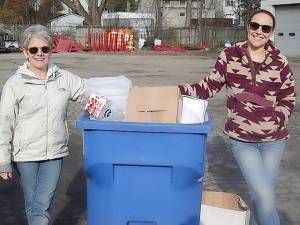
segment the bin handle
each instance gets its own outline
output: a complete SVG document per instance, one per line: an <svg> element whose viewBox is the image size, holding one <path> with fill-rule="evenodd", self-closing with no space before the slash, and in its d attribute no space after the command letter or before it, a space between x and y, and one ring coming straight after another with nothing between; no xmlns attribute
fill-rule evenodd
<svg viewBox="0 0 300 225"><path fill-rule="evenodd" d="M158 224L154 221L129 221L128 220L127 225L156 225Z"/></svg>
<svg viewBox="0 0 300 225"><path fill-rule="evenodd" d="M197 181L197 182L202 183L204 178L204 176L200 177Z"/></svg>

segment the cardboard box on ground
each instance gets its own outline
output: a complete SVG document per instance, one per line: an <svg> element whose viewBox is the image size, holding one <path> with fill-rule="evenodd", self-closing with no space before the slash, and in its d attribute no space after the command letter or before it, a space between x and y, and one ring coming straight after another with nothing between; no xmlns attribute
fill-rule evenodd
<svg viewBox="0 0 300 225"><path fill-rule="evenodd" d="M177 86L148 87L141 87L135 86L129 92L127 109L126 118L125 120L131 122L151 122L172 123L176 123L180 122L181 116L182 101L182 97L179 90Z"/></svg>
<svg viewBox="0 0 300 225"><path fill-rule="evenodd" d="M235 194L231 193L219 192L207 191L203 191L202 196L202 200L200 220L200 225L249 225L250 215L250 210L241 198L241 197Z"/></svg>

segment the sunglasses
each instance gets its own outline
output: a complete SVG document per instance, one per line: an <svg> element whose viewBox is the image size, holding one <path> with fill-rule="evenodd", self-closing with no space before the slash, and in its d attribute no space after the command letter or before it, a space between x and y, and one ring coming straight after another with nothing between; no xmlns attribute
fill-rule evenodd
<svg viewBox="0 0 300 225"><path fill-rule="evenodd" d="M261 25L258 23L254 22L250 22L249 24L249 28L254 31L258 30L260 26L262 31L264 33L270 33L272 31L273 27L269 25Z"/></svg>
<svg viewBox="0 0 300 225"><path fill-rule="evenodd" d="M40 48L41 50L44 54L45 54L49 53L51 49L50 48L49 46L45 46L41 47L32 47L28 48L28 50L30 53L31 54L37 54Z"/></svg>

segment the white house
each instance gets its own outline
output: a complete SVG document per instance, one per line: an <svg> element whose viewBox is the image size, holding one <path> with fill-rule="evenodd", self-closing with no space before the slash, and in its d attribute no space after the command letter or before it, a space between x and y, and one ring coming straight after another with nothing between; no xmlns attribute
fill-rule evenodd
<svg viewBox="0 0 300 225"><path fill-rule="evenodd" d="M226 18L230 18L234 21L233 22L241 18L237 18L237 14L236 16L234 12L234 7L237 7L237 0L222 0L224 1L219 1L220 3L218 4L222 4L223 8L224 17Z"/></svg>
<svg viewBox="0 0 300 225"><path fill-rule="evenodd" d="M186 16L186 4L187 6L186 0L185 0L170 1L164 0L162 6L162 25L165 27L183 27L185 26ZM202 17L205 18L215 18L215 5L213 0L206 0L204 6L203 12L202 13ZM198 17L198 12L197 1L192 1L192 10L191 19L197 19Z"/></svg>
<svg viewBox="0 0 300 225"><path fill-rule="evenodd" d="M49 22L51 27L51 30L55 32L58 32L70 30L70 28L78 26L83 26L84 19L85 18L76 14L71 13L61 16L57 17L53 19Z"/></svg>
<svg viewBox="0 0 300 225"><path fill-rule="evenodd" d="M187 4L186 0L161 0L162 23L163 27L184 27L186 18L186 8ZM233 6L236 4L237 0L205 0L202 14L202 18L229 18L233 20L237 19L234 13ZM141 0L140 5L138 11L141 12L150 12L155 14L155 0ZM199 16L197 1L193 0L192 3L192 11L191 20L197 20Z"/></svg>
<svg viewBox="0 0 300 225"><path fill-rule="evenodd" d="M276 21L276 25L274 35L274 40L276 45L285 55L290 56L300 56L300 24L299 26L300 20L300 0L261 0L261 8L266 9L270 11L275 15Z"/></svg>

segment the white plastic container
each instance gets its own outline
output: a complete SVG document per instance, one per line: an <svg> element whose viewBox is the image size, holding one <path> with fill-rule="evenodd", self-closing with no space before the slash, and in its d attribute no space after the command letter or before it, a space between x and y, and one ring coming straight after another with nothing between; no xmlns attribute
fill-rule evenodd
<svg viewBox="0 0 300 225"><path fill-rule="evenodd" d="M144 46L146 39L144 38L139 38L138 48L141 49L142 49L143 45Z"/></svg>
<svg viewBox="0 0 300 225"><path fill-rule="evenodd" d="M162 40L159 39L155 39L154 42L155 47L156 46L160 46L162 44Z"/></svg>

